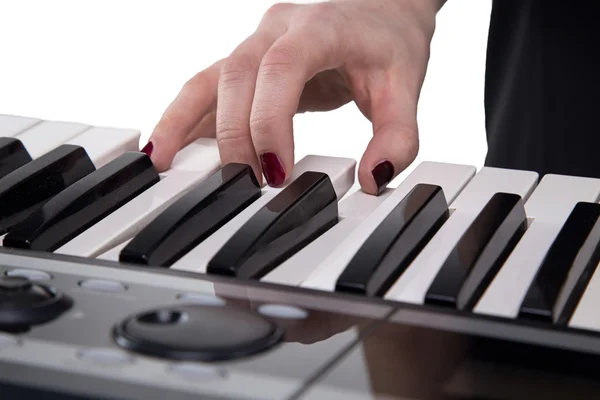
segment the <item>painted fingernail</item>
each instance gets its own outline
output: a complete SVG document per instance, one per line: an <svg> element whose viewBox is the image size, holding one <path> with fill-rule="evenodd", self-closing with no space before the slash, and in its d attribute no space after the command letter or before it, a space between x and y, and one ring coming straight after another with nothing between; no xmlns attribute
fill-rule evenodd
<svg viewBox="0 0 600 400"><path fill-rule="evenodd" d="M388 161L384 161L377 164L372 171L372 175L374 179L377 186L377 194L381 193L391 181L394 175L394 168L392 163Z"/></svg>
<svg viewBox="0 0 600 400"><path fill-rule="evenodd" d="M282 184L285 180L285 172L282 164L279 158L273 153L269 152L264 153L260 156L263 172L268 184L271 186L278 186Z"/></svg>
<svg viewBox="0 0 600 400"><path fill-rule="evenodd" d="M153 143L152 142L148 142L141 150L141 151L150 157L152 154L154 147Z"/></svg>

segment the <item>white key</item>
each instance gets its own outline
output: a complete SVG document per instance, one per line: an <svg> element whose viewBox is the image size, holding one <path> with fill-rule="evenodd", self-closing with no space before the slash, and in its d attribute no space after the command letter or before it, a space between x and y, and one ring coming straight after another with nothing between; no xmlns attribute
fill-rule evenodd
<svg viewBox="0 0 600 400"><path fill-rule="evenodd" d="M119 256L122 249L126 247L126 246L132 239L133 238L129 238L122 242L111 248L105 252L97 256L96 258L105 260L116 261L114 262L119 261Z"/></svg>
<svg viewBox="0 0 600 400"><path fill-rule="evenodd" d="M517 318L520 306L536 274L553 242L576 203L581 201L596 202L600 194L600 179L552 175L546 175L531 196L525 207L527 215L533 219L529 227L474 309L476 313L512 318Z"/></svg>
<svg viewBox="0 0 600 400"><path fill-rule="evenodd" d="M525 203L538 182L538 174L534 172L484 167L478 173L469 183L450 206L453 211L449 218L401 276L384 296L385 299L418 304L423 304L425 295L430 286L446 260L462 236L491 198L498 192L519 194Z"/></svg>
<svg viewBox="0 0 600 400"><path fill-rule="evenodd" d="M90 128L90 126L84 124L71 122L49 121L44 121L23 132L16 136L23 144L33 159L38 158L48 152L58 147L79 134Z"/></svg>
<svg viewBox="0 0 600 400"><path fill-rule="evenodd" d="M55 251L57 253L88 257L95 257L134 236L160 213L195 185L217 171L221 164L217 145L215 139L202 138L188 145L177 154L169 170L161 174L161 181L133 199L123 206ZM119 260L117 251L115 260Z"/></svg>
<svg viewBox="0 0 600 400"><path fill-rule="evenodd" d="M375 211L363 221L358 228L354 229L338 247L328 255L300 286L319 290L334 291L337 279L362 245L381 223L418 183L440 185L448 203L452 202L474 175L477 169L472 166L453 164L428 162L424 162L418 166L413 171Z"/></svg>
<svg viewBox="0 0 600 400"><path fill-rule="evenodd" d="M261 197L254 202L220 229L172 265L171 269L193 271L205 274L207 264L218 251L233 235L240 227L286 186L278 188L265 187ZM291 178L287 180L288 184L306 171L316 171L328 174L336 191L338 200L342 198L354 184L356 161L352 159L320 156L306 156L295 165Z"/></svg>
<svg viewBox="0 0 600 400"><path fill-rule="evenodd" d="M342 200L339 204L339 212L341 219L338 223L293 256L264 276L260 281L297 286L306 279L327 255L340 244L348 235L352 231L358 227L362 221L380 205L393 191L388 190L378 196L369 195L359 190Z"/></svg>
<svg viewBox="0 0 600 400"><path fill-rule="evenodd" d="M41 120L36 118L25 117L12 115L0 115L0 137L13 137L28 129L41 122Z"/></svg>
<svg viewBox="0 0 600 400"><path fill-rule="evenodd" d="M102 127L93 127L65 142L65 144L77 145L84 148L96 167L99 168L126 152L138 150L138 145L141 134L139 131L128 129L122 129Z"/></svg>

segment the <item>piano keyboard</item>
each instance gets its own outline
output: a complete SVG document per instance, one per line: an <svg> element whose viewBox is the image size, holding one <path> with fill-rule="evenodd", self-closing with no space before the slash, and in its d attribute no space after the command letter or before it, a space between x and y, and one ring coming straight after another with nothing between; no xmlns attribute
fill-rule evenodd
<svg viewBox="0 0 600 400"><path fill-rule="evenodd" d="M367 348L374 344L361 336L368 331L357 319L366 318L386 323L372 337L398 331L394 324L405 324L523 343L591 356L600 356L600 315L595 308L600 302L600 179L553 175L540 178L533 172L423 161L398 186L373 197L353 188L356 160L336 157L308 156L298 161L290 179L280 188L260 187L249 166L238 164L221 165L215 140L201 138L180 151L169 170L158 174L148 157L139 151L139 131L0 115L0 230L3 235L0 265L20 265L5 271L5 277L24 277L36 282L50 270L55 275L79 274L93 280L106 292L118 291L118 277L149 286L163 285L173 291L179 286L203 292L192 303L215 301L218 286L225 296L262 299L271 296L288 305L266 305L274 319L290 312L302 320L303 311L289 303L319 310L321 300L333 319L341 312L355 312L351 325L360 327L358 336L343 336L334 353L314 351L309 373L298 380L268 381L274 390L254 390L257 397L292 398L303 393L322 396L349 395L365 398L382 394L379 388L359 388L338 373L353 363L338 357L358 351L350 344L361 338ZM159 304L162 298L140 293L134 298L97 299L119 311L119 303ZM203 311L206 320L225 318L245 320L258 332L265 327L246 314L216 315ZM154 357L175 358L121 340L111 344ZM206 395L239 398L243 392L191 385ZM232 378L238 385L258 377L244 374ZM430 385L432 378L423 371L415 380ZM8 336L0 336L0 371L3 365L2 348ZM516 330L512 333L489 329L487 324ZM57 335L50 324L38 336ZM0 302L11 288L0 283ZM399 383L398 393L409 396L412 392ZM0 303L0 329L10 323L3 319ZM77 344L86 341L66 335ZM236 358L231 354L221 354L223 359ZM326 374L322 369L335 360ZM532 340L531 331L541 335ZM70 324L80 317L70 316ZM284 351L276 359L282 362Z"/></svg>

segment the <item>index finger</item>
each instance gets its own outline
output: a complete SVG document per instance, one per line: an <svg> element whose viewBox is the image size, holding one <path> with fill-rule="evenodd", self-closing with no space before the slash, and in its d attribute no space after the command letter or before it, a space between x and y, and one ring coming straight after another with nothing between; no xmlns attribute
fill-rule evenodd
<svg viewBox="0 0 600 400"><path fill-rule="evenodd" d="M344 55L334 30L330 28L320 26L314 29L307 27L291 29L276 41L263 58L258 73L250 120L250 130L254 147L261 161L262 170L269 185L280 186L291 173L294 163L293 118L297 111L301 96L306 82L319 72L339 67L344 61Z"/></svg>
<svg viewBox="0 0 600 400"><path fill-rule="evenodd" d="M188 135L202 120L216 108L217 88L219 76L220 61L196 75L185 84L177 96L165 111L150 137L149 142L143 150L151 156L152 161L159 171L167 169L178 151L185 146Z"/></svg>

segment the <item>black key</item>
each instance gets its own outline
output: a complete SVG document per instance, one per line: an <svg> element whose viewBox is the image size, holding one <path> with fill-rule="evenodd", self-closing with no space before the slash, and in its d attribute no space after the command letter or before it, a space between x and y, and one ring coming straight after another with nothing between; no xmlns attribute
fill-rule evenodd
<svg viewBox="0 0 600 400"><path fill-rule="evenodd" d="M285 188L247 221L214 256L207 265L207 273L231 276L246 279L259 279L324 233L338 222L338 206L336 193L328 176L323 173L309 171L303 174Z"/></svg>
<svg viewBox="0 0 600 400"><path fill-rule="evenodd" d="M149 157L143 153L137 152L130 152L122 155L69 187L51 199L12 229L4 239L3 245L7 247L22 248L50 252L55 250L97 222L159 181L159 177Z"/></svg>
<svg viewBox="0 0 600 400"><path fill-rule="evenodd" d="M527 221L523 201L519 195L510 193L496 193L488 202L463 235L444 263L425 295L425 303L458 308L460 310L472 309L486 289L523 235L527 227Z"/></svg>
<svg viewBox="0 0 600 400"><path fill-rule="evenodd" d="M233 218L261 195L261 189L251 167L247 165L237 164L228 164L175 202L142 230L136 236L120 253L120 261L139 264L168 267Z"/></svg>
<svg viewBox="0 0 600 400"><path fill-rule="evenodd" d="M375 230L360 248L339 277L336 283L336 291L362 294L370 296L382 296L402 274L448 218L449 214L448 205L441 187L427 184L418 184L407 195L392 211Z"/></svg>
<svg viewBox="0 0 600 400"><path fill-rule="evenodd" d="M51 198L82 178L95 171L95 166L83 147L72 145L62 145L17 169L0 179L0 234L4 234Z"/></svg>
<svg viewBox="0 0 600 400"><path fill-rule="evenodd" d="M596 218L600 213L600 204L592 203L587 203L591 209L596 208L591 215L596 221L575 259L566 279L554 304L553 311L553 322L560 325L566 325L571 318L573 313L585 291L590 280L600 262L600 218Z"/></svg>
<svg viewBox="0 0 600 400"><path fill-rule="evenodd" d="M0 137L0 178L2 178L15 170L33 160L27 150L19 139L14 138Z"/></svg>
<svg viewBox="0 0 600 400"><path fill-rule="evenodd" d="M587 264L581 273L580 280L577 288L571 295L569 307L562 311L564 319L573 310L586 285L593 270L597 264L597 232L600 215L600 204L580 202L574 208L552 244L534 278L520 307L519 318L549 322L553 321L554 310L558 300L561 289L567 278L571 269L575 262Z"/></svg>

